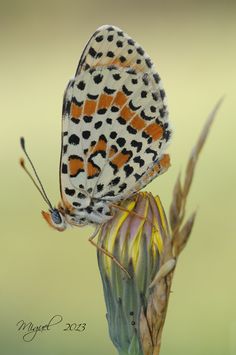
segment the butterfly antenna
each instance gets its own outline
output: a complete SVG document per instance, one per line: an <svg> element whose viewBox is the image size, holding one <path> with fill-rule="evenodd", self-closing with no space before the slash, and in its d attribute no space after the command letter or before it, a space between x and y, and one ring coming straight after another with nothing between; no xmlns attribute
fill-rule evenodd
<svg viewBox="0 0 236 355"><path fill-rule="evenodd" d="M33 177L26 167L25 164L24 159L22 158L20 158L20 164L21 166L30 178L40 193L44 200L49 206L52 210L53 209L52 205L45 191L41 181L31 160L26 150L25 145L25 141L23 137L20 138L20 143L21 147L27 158L33 170L39 185L38 185ZM41 190L40 188L41 186Z"/></svg>

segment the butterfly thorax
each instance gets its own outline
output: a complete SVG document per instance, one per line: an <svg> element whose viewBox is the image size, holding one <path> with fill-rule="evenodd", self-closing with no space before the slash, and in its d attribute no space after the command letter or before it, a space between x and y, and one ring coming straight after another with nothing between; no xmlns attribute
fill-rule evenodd
<svg viewBox="0 0 236 355"><path fill-rule="evenodd" d="M68 224L78 226L83 226L89 224L101 224L105 223L111 219L113 215L111 208L107 202L102 200L96 199L90 199L90 203L86 207L80 208L76 208L70 207L66 202L66 207L64 203L60 204L59 210L64 216Z"/></svg>

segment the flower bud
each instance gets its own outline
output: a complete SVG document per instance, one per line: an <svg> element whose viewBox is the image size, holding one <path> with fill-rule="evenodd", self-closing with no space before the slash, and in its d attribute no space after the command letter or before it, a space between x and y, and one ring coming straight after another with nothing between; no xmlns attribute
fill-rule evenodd
<svg viewBox="0 0 236 355"><path fill-rule="evenodd" d="M139 193L131 199L125 201L119 206L117 206L114 218L102 227L98 239L98 245L110 252L129 274L131 278L109 257L98 249L98 262L102 280L107 311L107 317L110 336L120 355L130 354L143 355L143 345L141 340L143 336L140 332L140 320L141 316L148 306L148 301L151 290L150 288L163 263L165 245L169 245L169 234L166 217L161 203L159 197L154 197L149 193Z"/></svg>

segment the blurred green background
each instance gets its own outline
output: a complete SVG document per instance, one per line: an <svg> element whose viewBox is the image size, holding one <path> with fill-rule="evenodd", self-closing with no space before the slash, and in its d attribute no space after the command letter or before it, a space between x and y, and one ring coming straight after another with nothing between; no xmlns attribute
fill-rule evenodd
<svg viewBox="0 0 236 355"><path fill-rule="evenodd" d="M235 115L236 67L236 1L157 1L153 0L137 1L112 0L84 1L78 0L56 1L8 0L0 2L0 47L1 186L0 311L0 354L7 355L117 354L108 337L102 288L97 266L95 249L87 242L93 228L69 230L61 234L49 228L40 216L40 210L46 208L45 203L17 163L20 156L19 137L25 135L28 149L51 200L56 203L59 199L58 170L60 143L60 121L63 92L69 79L73 76L82 50L92 33L103 24L113 24L120 27L141 44L151 56L163 80L168 97L171 118L175 133L170 148L172 166L168 173L157 179L147 189L159 195L167 209L170 204L173 186L179 171L183 171L190 151L203 125L207 115L222 94L226 96L201 157L194 180L188 205L189 213L197 208L198 214L190 242L180 259L176 272L163 338L162 355L236 355L236 325L235 190L236 173L235 164L235 141L236 119ZM49 333L39 334L31 343L25 343L16 329L15 323L22 319L38 324L46 323L53 314L62 314L65 322L87 322L87 330L82 333L66 333L57 328Z"/></svg>

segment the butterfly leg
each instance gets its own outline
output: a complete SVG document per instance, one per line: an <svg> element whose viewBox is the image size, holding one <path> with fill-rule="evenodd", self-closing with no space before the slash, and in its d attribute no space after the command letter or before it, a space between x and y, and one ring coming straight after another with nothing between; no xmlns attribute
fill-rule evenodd
<svg viewBox="0 0 236 355"><path fill-rule="evenodd" d="M145 217L141 215L134 211L131 211L125 208L118 205L112 204L111 203L111 207L118 209L122 211L128 212L133 215L141 219L146 221L154 228L157 233L159 233L158 229L156 227L152 222L152 221Z"/></svg>
<svg viewBox="0 0 236 355"><path fill-rule="evenodd" d="M92 240L97 236L99 229L102 227L98 226L95 231L89 239L88 239L90 243L94 246L100 251L112 259L112 261L116 263L126 274L130 279L132 278L128 271L125 268L115 257L114 255L105 249L101 247L96 243Z"/></svg>

